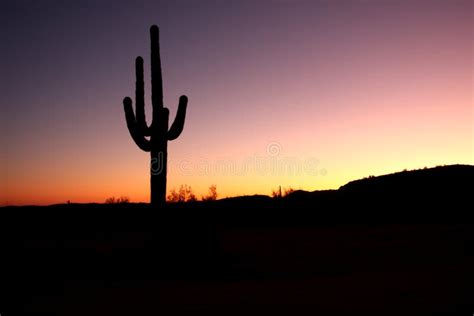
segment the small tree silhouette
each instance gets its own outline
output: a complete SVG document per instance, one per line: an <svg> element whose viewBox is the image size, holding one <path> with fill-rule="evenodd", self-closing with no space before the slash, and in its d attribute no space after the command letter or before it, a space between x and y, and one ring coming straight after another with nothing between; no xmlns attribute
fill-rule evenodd
<svg viewBox="0 0 474 316"><path fill-rule="evenodd" d="M191 187L192 186L185 185L181 185L178 191L174 188L170 191L170 193L167 197L168 201L173 203L182 202L186 202L197 201L197 199Z"/></svg>
<svg viewBox="0 0 474 316"><path fill-rule="evenodd" d="M115 204L115 197L110 197L105 200L105 204Z"/></svg>
<svg viewBox="0 0 474 316"><path fill-rule="evenodd" d="M202 200L205 201L215 201L217 199L218 193L217 194L217 189L216 185L212 185L209 187L209 191L207 196L202 196Z"/></svg>

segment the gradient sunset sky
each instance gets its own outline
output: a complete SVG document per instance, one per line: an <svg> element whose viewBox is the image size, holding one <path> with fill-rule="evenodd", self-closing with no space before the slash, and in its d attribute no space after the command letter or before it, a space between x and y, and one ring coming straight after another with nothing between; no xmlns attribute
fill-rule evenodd
<svg viewBox="0 0 474 316"><path fill-rule="evenodd" d="M248 194L268 194L279 185L308 190L335 189L349 181L366 176L447 164L473 164L473 1L360 0L148 1L31 1L2 1L0 9L2 47L0 51L1 87L1 170L0 205L46 204L71 202L102 202L109 196L128 196L133 202L149 201L149 154L139 150L130 137L124 118L122 98L134 95L134 58L144 56L147 117L151 118L149 27L154 23L160 27L165 106L170 109L170 119L175 117L179 95L189 96L187 119L182 136L169 144L168 189L177 188L182 184L190 185L199 196L206 193L209 186L215 183L220 197Z"/></svg>

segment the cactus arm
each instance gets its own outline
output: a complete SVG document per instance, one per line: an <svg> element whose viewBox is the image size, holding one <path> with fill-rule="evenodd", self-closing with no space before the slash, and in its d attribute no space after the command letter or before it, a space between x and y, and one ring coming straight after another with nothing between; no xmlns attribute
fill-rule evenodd
<svg viewBox="0 0 474 316"><path fill-rule="evenodd" d="M135 65L136 75L135 98L135 112L134 110L131 98L127 97L123 100L124 110L128 129L132 138L139 148L150 153L151 162L150 167L150 201L153 206L164 206L166 201L167 151L168 141L178 138L182 132L184 127L188 99L184 95L180 97L178 108L174 122L169 129L169 110L163 105L163 87L159 40L159 28L154 24L150 29L151 47L151 86L152 108L152 119L150 125L147 124L145 114L143 60L140 56L136 58Z"/></svg>
<svg viewBox="0 0 474 316"><path fill-rule="evenodd" d="M183 130L185 121L186 111L188 99L185 95L184 95L180 97L179 102L177 113L174 121L170 129L167 134L167 139L170 141L175 139L178 138Z"/></svg>
<svg viewBox="0 0 474 316"><path fill-rule="evenodd" d="M123 101L124 108L127 125L129 131L132 138L139 148L146 152L151 152L151 147L150 142L146 139L141 131L139 126L135 119L135 116L133 112L132 104L132 100L127 96Z"/></svg>
<svg viewBox="0 0 474 316"><path fill-rule="evenodd" d="M149 128L146 123L145 112L144 92L143 65L143 61L142 57L138 56L135 63L136 73L136 82L135 97L136 117L136 121L140 129L145 136L150 136Z"/></svg>
<svg viewBox="0 0 474 316"><path fill-rule="evenodd" d="M162 76L161 63L160 56L159 35L159 31L158 26L154 25L150 28L151 48L151 74L152 96L152 104L153 108L163 108L163 99ZM155 116L152 117L155 118Z"/></svg>

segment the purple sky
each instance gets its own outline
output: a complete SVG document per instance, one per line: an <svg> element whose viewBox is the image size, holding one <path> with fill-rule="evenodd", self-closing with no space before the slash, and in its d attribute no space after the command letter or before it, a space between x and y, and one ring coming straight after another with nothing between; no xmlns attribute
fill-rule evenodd
<svg viewBox="0 0 474 316"><path fill-rule="evenodd" d="M145 82L147 109L150 114L149 51L149 28L153 23L160 26L165 105L171 109L170 118L174 118L179 95L189 96L188 116L182 137L170 144L170 159L192 163L198 160L234 159L239 161L253 155L264 154L269 143L278 143L285 157L316 157L325 177L260 176L251 172L239 178L218 174L181 174L177 167L170 169L170 188L189 183L199 193L204 193L209 185L216 184L222 195L266 193L278 185L289 185L306 189L335 188L356 177L438 164L473 163L472 144L472 1L361 0L307 1L275 0L270 1L2 1L0 7L2 48L0 52L1 88L2 180L0 203L50 203L73 199L79 201L101 201L111 195L128 195L134 200L146 200L148 195L148 155L136 148L127 132L121 100L134 92L134 58L140 54L145 60Z"/></svg>

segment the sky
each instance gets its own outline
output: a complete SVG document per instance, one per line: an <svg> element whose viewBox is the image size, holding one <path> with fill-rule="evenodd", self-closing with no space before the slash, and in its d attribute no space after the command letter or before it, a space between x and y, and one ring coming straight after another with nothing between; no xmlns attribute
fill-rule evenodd
<svg viewBox="0 0 474 316"><path fill-rule="evenodd" d="M127 196L134 202L149 201L149 154L141 151L132 141L126 126L122 102L124 96L134 96L134 61L136 56L144 56L147 117L151 119L149 26L159 25L164 88L164 103L170 110L170 121L175 117L179 96L185 94L190 99L183 134L168 145L168 190L184 184L191 186L198 197L205 194L210 185L216 185L219 197L269 193L278 186L309 190L336 189L349 181L371 175L379 175L403 170L449 164L474 164L473 89L473 1L355 0L153 1L3 1L0 5L0 30L1 108L0 205L49 204L71 202L102 202L110 196Z"/></svg>

